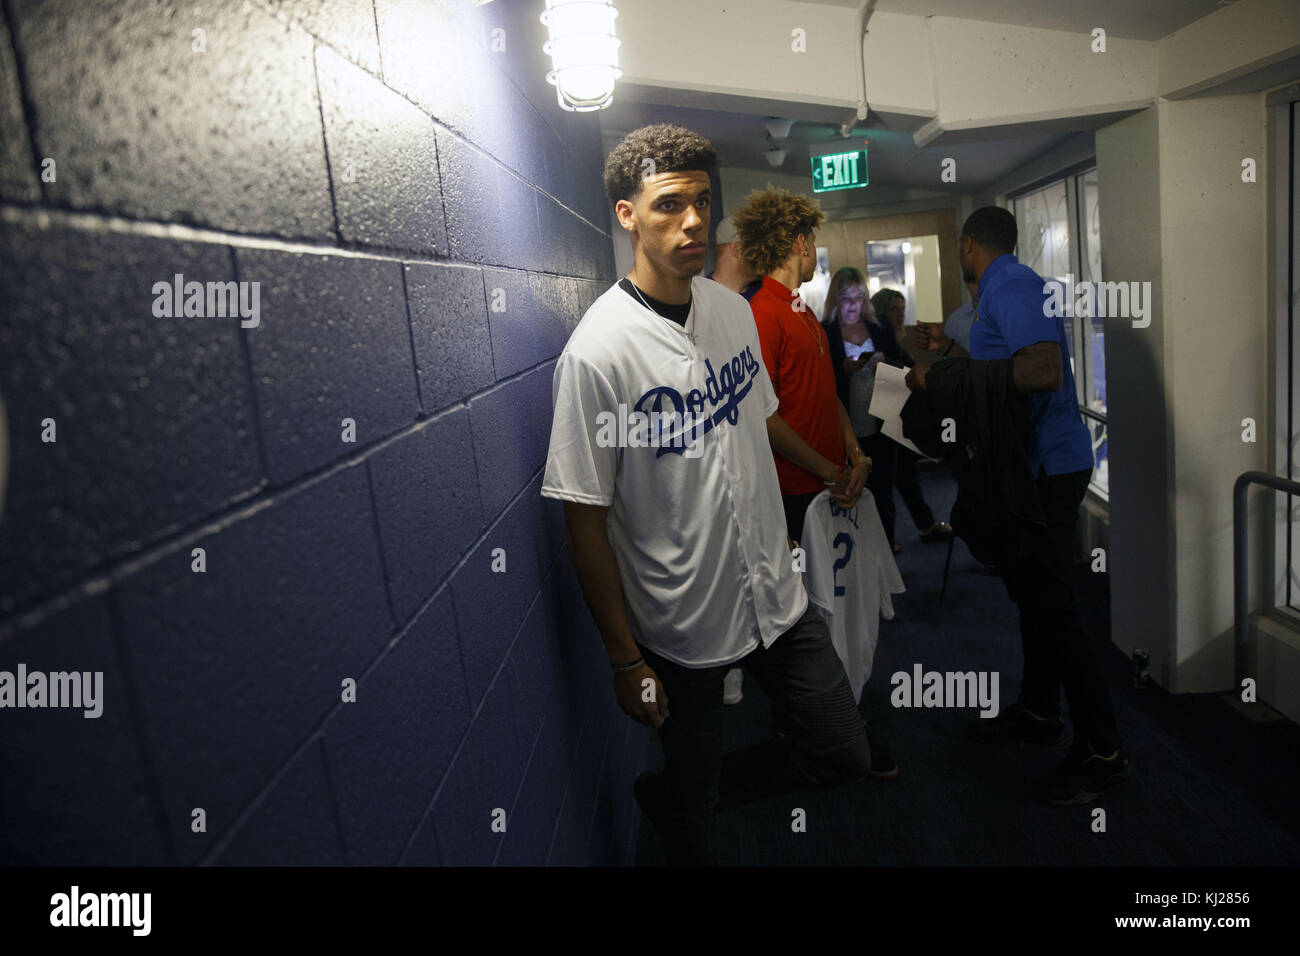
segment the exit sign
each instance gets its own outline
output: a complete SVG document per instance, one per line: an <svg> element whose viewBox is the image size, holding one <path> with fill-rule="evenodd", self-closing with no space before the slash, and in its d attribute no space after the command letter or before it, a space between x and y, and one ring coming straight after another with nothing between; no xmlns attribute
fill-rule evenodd
<svg viewBox="0 0 1300 956"><path fill-rule="evenodd" d="M847 152L835 153L812 157L813 192L821 192L864 187L868 185L867 162L867 149L861 149Z"/></svg>

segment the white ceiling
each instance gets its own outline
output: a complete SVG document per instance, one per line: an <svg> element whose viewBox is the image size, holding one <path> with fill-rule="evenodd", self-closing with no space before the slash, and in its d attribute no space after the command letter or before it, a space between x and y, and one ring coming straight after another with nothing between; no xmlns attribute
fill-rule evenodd
<svg viewBox="0 0 1300 956"><path fill-rule="evenodd" d="M785 144L788 151L779 171L802 178L810 175L810 146L830 142L858 145L867 138L869 177L873 184L934 190L942 158L956 158L962 192L970 192L993 182L1034 157L1062 142L1070 133L1050 133L918 149L909 130L883 128L871 116L866 123L855 126L853 138L844 141L836 124L796 121ZM765 116L725 111L643 103L616 96L613 104L601 113L601 125L604 136L616 139L635 128L656 123L675 123L707 136L718 151L721 165L768 171L772 169L762 153L771 146L764 124Z"/></svg>
<svg viewBox="0 0 1300 956"><path fill-rule="evenodd" d="M842 138L837 122L797 121L784 145L788 151L779 171L804 178L810 174L809 146L830 142L856 143L869 139L869 173L872 184L934 191L940 161L948 156L957 160L962 192L978 191L1074 135L1085 135L1103 120L1082 117L1075 126L1044 128L1029 135L1013 135L1013 130L971 130L960 138L948 137L943 146L918 149L911 135L925 118L883 120L873 112L865 123L857 124L849 141ZM1112 36L1154 41L1226 5L1232 0L875 0L874 11L924 16L945 16L1082 32L1101 26ZM718 150L722 165L764 171L771 169L763 154L772 145L765 131L766 109L781 109L780 104L742 104L738 113L734 98L696 93L625 89L601 115L601 127L607 142L643 125L666 122L686 126L708 137ZM859 0L795 0L854 9ZM787 104L783 116L816 114L798 113L794 104Z"/></svg>
<svg viewBox="0 0 1300 956"><path fill-rule="evenodd" d="M1145 40L1157 40L1229 4L1233 0L875 0L874 11L926 17L940 16L1086 33L1097 27L1105 28L1108 36ZM795 0L820 5L856 8L859 0Z"/></svg>

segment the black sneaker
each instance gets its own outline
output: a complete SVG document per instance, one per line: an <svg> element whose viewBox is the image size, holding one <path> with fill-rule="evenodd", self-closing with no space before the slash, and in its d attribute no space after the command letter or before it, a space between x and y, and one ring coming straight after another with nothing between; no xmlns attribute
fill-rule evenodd
<svg viewBox="0 0 1300 956"><path fill-rule="evenodd" d="M1023 742L1056 747L1066 742L1068 736L1064 722L1059 716L1043 717L1017 703L993 718L976 718L968 724L970 739L983 743Z"/></svg>
<svg viewBox="0 0 1300 956"><path fill-rule="evenodd" d="M1131 774L1131 762L1126 751L1121 746L1109 758L1096 753L1085 740L1076 740L1060 767L1039 781L1034 788L1034 797L1041 802L1057 806L1075 806L1091 802L1104 791L1128 778Z"/></svg>
<svg viewBox="0 0 1300 956"><path fill-rule="evenodd" d="M871 763L868 778L878 780L890 780L895 779L901 774L898 765L890 753L884 740L874 733L864 720L870 751L870 759Z"/></svg>

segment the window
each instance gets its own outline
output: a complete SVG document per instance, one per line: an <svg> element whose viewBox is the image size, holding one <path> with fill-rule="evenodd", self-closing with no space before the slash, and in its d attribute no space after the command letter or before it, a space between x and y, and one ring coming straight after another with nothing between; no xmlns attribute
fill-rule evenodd
<svg viewBox="0 0 1300 956"><path fill-rule="evenodd" d="M1300 102L1292 101L1289 105L1290 134L1288 138L1289 154L1287 194L1289 210L1283 221L1281 240L1286 243L1286 300L1278 317L1285 339L1278 349L1282 363L1278 370L1278 382L1282 400L1277 410L1284 419L1281 433L1285 436L1286 448L1281 450L1278 473L1292 480L1300 480L1300 380L1300 277ZM1300 612L1300 508L1300 500L1291 495L1285 495L1285 527L1282 537L1285 550L1285 577L1281 604Z"/></svg>
<svg viewBox="0 0 1300 956"><path fill-rule="evenodd" d="M1017 259L1047 279L1062 283L1065 299L1073 302L1077 283L1102 283L1097 173L1094 167L1013 197L1010 206L1018 227ZM1063 320L1071 351L1070 360L1080 408L1092 437L1094 464L1091 489L1105 499L1108 491L1108 457L1103 316L1066 316Z"/></svg>
<svg viewBox="0 0 1300 956"><path fill-rule="evenodd" d="M1063 281L1074 271L1072 263L1066 181L1062 180L1013 199L1013 211L1017 220L1018 232L1018 259L1045 278L1055 278Z"/></svg>
<svg viewBox="0 0 1300 956"><path fill-rule="evenodd" d="M914 325L919 321L943 323L944 317L941 295L941 277L938 235L932 234L928 236L914 236L903 239L869 241L865 243L865 255L867 266L868 294L873 295L882 288L893 288L904 295L905 325Z"/></svg>

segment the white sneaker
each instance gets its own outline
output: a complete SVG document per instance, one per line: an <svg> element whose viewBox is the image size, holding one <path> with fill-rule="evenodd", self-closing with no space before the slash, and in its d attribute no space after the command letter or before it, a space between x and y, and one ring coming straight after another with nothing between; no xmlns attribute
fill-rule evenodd
<svg viewBox="0 0 1300 956"><path fill-rule="evenodd" d="M743 670L737 666L729 670L725 676L723 700L725 705L733 705L739 703L743 697L742 685L743 675Z"/></svg>

